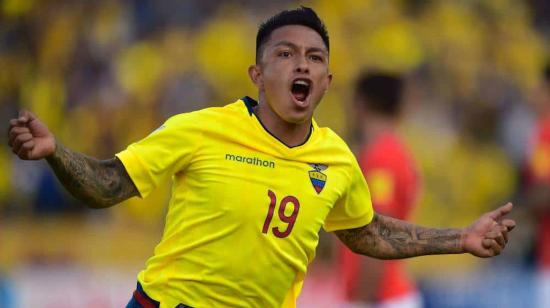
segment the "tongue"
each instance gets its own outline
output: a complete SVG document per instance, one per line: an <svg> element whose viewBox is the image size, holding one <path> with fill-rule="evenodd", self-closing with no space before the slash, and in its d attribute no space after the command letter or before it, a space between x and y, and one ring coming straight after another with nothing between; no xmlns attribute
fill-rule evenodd
<svg viewBox="0 0 550 308"><path fill-rule="evenodd" d="M292 88L292 91L291 91L296 100L300 101L304 101L306 98L308 94L308 90L306 87L298 85L294 85Z"/></svg>
<svg viewBox="0 0 550 308"><path fill-rule="evenodd" d="M305 92L299 91L293 91L292 93L296 100L300 101L304 101L307 95Z"/></svg>

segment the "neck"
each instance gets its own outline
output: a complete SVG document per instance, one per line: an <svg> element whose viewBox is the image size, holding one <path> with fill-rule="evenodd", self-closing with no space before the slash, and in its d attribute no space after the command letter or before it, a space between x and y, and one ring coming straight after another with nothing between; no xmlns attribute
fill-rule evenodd
<svg viewBox="0 0 550 308"><path fill-rule="evenodd" d="M309 136L311 131L312 120L310 119L302 123L294 123L288 122L281 118L270 106L260 94L260 99L258 104L254 110L255 114L266 129L275 137L287 146L292 147L305 143Z"/></svg>
<svg viewBox="0 0 550 308"><path fill-rule="evenodd" d="M363 117L362 132L362 136L363 142L367 143L372 142L382 135L386 133L393 132L395 131L396 122L393 118L370 114Z"/></svg>

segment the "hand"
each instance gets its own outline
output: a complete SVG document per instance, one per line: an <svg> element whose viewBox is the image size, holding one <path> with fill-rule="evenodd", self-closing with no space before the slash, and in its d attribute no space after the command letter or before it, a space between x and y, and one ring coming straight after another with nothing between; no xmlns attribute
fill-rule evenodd
<svg viewBox="0 0 550 308"><path fill-rule="evenodd" d="M41 159L53 154L55 152L56 144L54 136L53 136L45 125L29 111L21 110L17 119L12 119L9 121L8 140L8 145L12 148L12 152L22 159L27 160L36 160Z"/></svg>
<svg viewBox="0 0 550 308"><path fill-rule="evenodd" d="M515 226L515 221L510 219L504 219L505 214L506 215L512 210L513 206L511 203L508 203L493 211L483 215L471 225L464 230L462 243L464 251L479 257L485 258L499 255L504 248L508 241L508 234Z"/></svg>

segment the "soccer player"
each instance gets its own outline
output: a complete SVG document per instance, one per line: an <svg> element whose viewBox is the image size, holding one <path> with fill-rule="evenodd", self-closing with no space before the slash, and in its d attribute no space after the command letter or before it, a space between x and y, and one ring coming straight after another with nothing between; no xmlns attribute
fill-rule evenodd
<svg viewBox="0 0 550 308"><path fill-rule="evenodd" d="M404 90L404 80L398 75L383 73L363 73L358 78L355 86L354 107L357 111L362 146L359 156L359 163L370 189L373 207L377 213L404 220L409 219L417 198L419 187L417 172L412 156L396 132L397 127L403 108L402 94ZM374 304L377 307L421 307L421 301L413 281L407 274L400 260L382 261L354 254L344 246L340 246L340 263L345 289L346 300L351 307L362 307Z"/></svg>
<svg viewBox="0 0 550 308"><path fill-rule="evenodd" d="M256 63L247 69L251 79L258 89L258 101L245 97L221 108L211 108L174 116L148 136L107 160L100 160L77 153L62 145L39 119L26 110L9 122L9 144L21 159L46 159L64 186L76 197L95 208L108 207L135 196L145 197L166 177L172 177L173 187L162 238L138 279L138 286L128 307L294 307L309 263L314 258L320 227L333 232L356 253L387 259L446 253L470 253L483 258L498 255L506 245L508 233L516 223L503 217L513 208L508 204L482 216L469 227L461 229L437 229L417 226L373 212L368 188L355 158L344 142L330 129L319 126L311 117L333 78L329 71L329 38L323 23L311 8L301 8L279 13L261 25L257 34Z"/></svg>

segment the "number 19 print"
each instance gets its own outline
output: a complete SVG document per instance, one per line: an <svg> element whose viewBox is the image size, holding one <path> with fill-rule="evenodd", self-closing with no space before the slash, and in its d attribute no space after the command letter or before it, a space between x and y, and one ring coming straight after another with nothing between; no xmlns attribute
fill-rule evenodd
<svg viewBox="0 0 550 308"><path fill-rule="evenodd" d="M297 198L289 195L283 198L279 206L278 213L279 219L283 222L287 224L286 230L282 231L277 227L273 227L272 231L275 236L279 238L285 238L290 235L296 221L299 212L300 204ZM267 215L263 226L262 233L267 234L269 231L269 227L271 223L277 202L277 198L274 192L268 189L268 195L270 199L270 202ZM293 203L293 208L292 213L286 216L285 211L288 203Z"/></svg>

